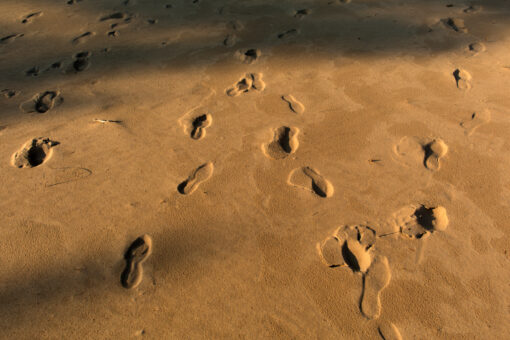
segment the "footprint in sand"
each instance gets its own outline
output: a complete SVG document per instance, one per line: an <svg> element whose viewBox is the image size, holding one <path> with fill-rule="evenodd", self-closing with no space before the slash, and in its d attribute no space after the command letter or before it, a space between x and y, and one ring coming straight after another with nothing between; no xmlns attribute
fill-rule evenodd
<svg viewBox="0 0 510 340"><path fill-rule="evenodd" d="M469 51L474 55L485 51L486 49L485 45L483 43L479 42L474 42L468 45L468 47Z"/></svg>
<svg viewBox="0 0 510 340"><path fill-rule="evenodd" d="M467 33L468 29L465 27L464 20L459 18L447 18L442 20L443 23L449 28L455 31L456 32L463 33Z"/></svg>
<svg viewBox="0 0 510 340"><path fill-rule="evenodd" d="M433 140L430 142L425 142L415 137L403 137L394 148L395 153L405 164L410 165L422 163L428 169L432 171L438 171L440 168L441 160L447 153L448 147L444 141L438 138Z"/></svg>
<svg viewBox="0 0 510 340"><path fill-rule="evenodd" d="M115 20L124 19L128 18L128 15L126 13L120 12L115 12L104 16L99 19L100 22L110 20Z"/></svg>
<svg viewBox="0 0 510 340"><path fill-rule="evenodd" d="M238 21L232 21L226 24L228 30L230 31L227 35L223 41L223 45L227 47L231 47L235 45L238 41L237 32L241 31L245 28L244 27L242 23Z"/></svg>
<svg viewBox="0 0 510 340"><path fill-rule="evenodd" d="M18 34L12 34L5 36L1 38L0 39L0 44L7 44L12 42L16 40L16 39L24 36L24 34L20 34L22 33Z"/></svg>
<svg viewBox="0 0 510 340"><path fill-rule="evenodd" d="M278 38L281 39L285 39L297 36L299 34L299 30L297 29L290 29L290 30L283 32L277 35Z"/></svg>
<svg viewBox="0 0 510 340"><path fill-rule="evenodd" d="M90 67L90 61L89 59L91 55L91 53L87 51L83 51L85 52L80 52L75 55L74 58L75 59L71 67L71 71L80 72L84 71L85 70L89 67Z"/></svg>
<svg viewBox="0 0 510 340"><path fill-rule="evenodd" d="M467 71L460 69L456 69L453 73L454 78L456 82L457 88L458 88L462 90L469 90L471 87L471 76Z"/></svg>
<svg viewBox="0 0 510 340"><path fill-rule="evenodd" d="M311 10L309 9L302 9L295 11L294 16L294 17L298 19L302 19L303 18L311 13Z"/></svg>
<svg viewBox="0 0 510 340"><path fill-rule="evenodd" d="M256 61L260 57L261 53L262 52L258 49L249 49L245 51L237 51L236 53L236 57L246 64L251 64Z"/></svg>
<svg viewBox="0 0 510 340"><path fill-rule="evenodd" d="M92 32L88 31L72 39L72 43L76 45L79 44L86 42L88 40L95 35L95 32Z"/></svg>
<svg viewBox="0 0 510 340"><path fill-rule="evenodd" d="M22 148L13 154L11 161L12 165L18 168L32 168L40 165L50 159L53 151L52 148L60 143L51 140L48 138L36 138L24 144Z"/></svg>
<svg viewBox="0 0 510 340"><path fill-rule="evenodd" d="M33 19L37 18L38 17L42 16L43 13L41 12L35 12L30 14L29 14L22 19L21 22L21 23L26 24L31 23Z"/></svg>
<svg viewBox="0 0 510 340"><path fill-rule="evenodd" d="M262 73L248 73L235 84L231 87L226 90L226 94L232 97L237 96L243 93L249 92L250 90L263 91L265 88L265 84L262 78Z"/></svg>
<svg viewBox="0 0 510 340"><path fill-rule="evenodd" d="M214 170L214 166L212 162L208 162L200 166L192 172L188 178L184 181L178 185L178 192L184 195L188 195L193 193L198 187L202 183L208 180L212 175Z"/></svg>
<svg viewBox="0 0 510 340"><path fill-rule="evenodd" d="M152 238L146 234L137 238L129 247L124 256L127 265L121 275L121 283L124 288L131 289L136 288L141 283L143 276L143 268L142 264L148 259L152 252Z"/></svg>
<svg viewBox="0 0 510 340"><path fill-rule="evenodd" d="M51 110L54 106L62 103L63 99L58 91L45 91L44 93L38 94L32 99L28 101L23 103L20 107L24 112L29 113L35 112L43 114Z"/></svg>
<svg viewBox="0 0 510 340"><path fill-rule="evenodd" d="M465 130L465 134L468 136L472 135L478 127L487 123L490 122L491 118L491 114L489 110L485 109L478 113L473 113L470 118L461 122L460 124Z"/></svg>
<svg viewBox="0 0 510 340"><path fill-rule="evenodd" d="M383 340L402 340L402 337L399 330L398 329L393 323L389 322L384 322L379 325L378 330L380 335Z"/></svg>
<svg viewBox="0 0 510 340"><path fill-rule="evenodd" d="M288 94L282 96L282 100L283 100L289 104L289 108L294 112L298 114L300 114L304 113L305 109L304 105L293 97L292 95Z"/></svg>
<svg viewBox="0 0 510 340"><path fill-rule="evenodd" d="M192 139L198 140L204 138L206 134L206 130L204 130L212 124L212 118L210 114L203 114L194 118L192 121L192 125L191 132L190 134Z"/></svg>
<svg viewBox="0 0 510 340"><path fill-rule="evenodd" d="M360 307L362 314L369 319L376 319L380 316L382 307L381 308L380 293L389 285L391 278L391 273L387 258L381 255L377 255L374 259L366 273L363 280L363 290Z"/></svg>
<svg viewBox="0 0 510 340"><path fill-rule="evenodd" d="M419 239L428 237L432 233L436 231L445 231L449 223L446 209L442 206L432 207L428 207L424 205L411 205L402 208L395 213L393 215L395 231L400 233L404 237L410 239Z"/></svg>
<svg viewBox="0 0 510 340"><path fill-rule="evenodd" d="M1 94L6 98L12 98L18 95L20 92L15 90L9 89L4 89L0 91L0 95Z"/></svg>
<svg viewBox="0 0 510 340"><path fill-rule="evenodd" d="M307 190L316 194L321 197L326 198L331 197L334 192L334 188L332 184L319 173L316 169L309 167L300 167L302 168L297 168L291 171L288 178L287 183L294 186Z"/></svg>
<svg viewBox="0 0 510 340"><path fill-rule="evenodd" d="M273 139L270 143L266 145L262 145L262 149L265 155L273 159L281 159L285 158L290 154L292 154L296 152L299 146L298 138L299 128L283 126L274 130L274 135Z"/></svg>

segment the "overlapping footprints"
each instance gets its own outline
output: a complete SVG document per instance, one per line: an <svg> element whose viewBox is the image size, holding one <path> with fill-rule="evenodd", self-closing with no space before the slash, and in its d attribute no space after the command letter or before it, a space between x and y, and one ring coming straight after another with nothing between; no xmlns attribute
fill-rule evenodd
<svg viewBox="0 0 510 340"><path fill-rule="evenodd" d="M375 230L368 226L364 225L351 225L338 228L332 235L327 237L324 241L317 245L318 252L323 262L328 266L333 268L338 267L349 267L352 271L363 275L363 290L361 300L360 309L363 315L369 319L375 319L379 317L381 310L380 294L389 284L391 277L391 273L387 259L385 256L375 253L374 247L377 237Z"/></svg>
<svg viewBox="0 0 510 340"><path fill-rule="evenodd" d="M265 89L265 83L262 79L263 74L259 73L248 73L225 91L227 95L233 97L237 96L243 93L246 93L253 90L260 92Z"/></svg>
<svg viewBox="0 0 510 340"><path fill-rule="evenodd" d="M404 238L411 239L419 239L424 238L437 231L443 231L447 228L449 221L446 209L442 206L430 207L423 205L409 205L398 210L393 216L395 232L399 232Z"/></svg>
<svg viewBox="0 0 510 340"><path fill-rule="evenodd" d="M272 159L284 159L289 155L295 153L299 146L298 136L299 134L299 128L283 126L273 130L274 136L271 142L262 146L263 151L266 156Z"/></svg>
<svg viewBox="0 0 510 340"><path fill-rule="evenodd" d="M152 239L149 235L145 234L136 239L129 247L124 256L126 262L126 266L121 275L121 283L124 288L129 289L135 288L141 283L143 276L143 268L142 264L148 259L152 252Z"/></svg>
<svg viewBox="0 0 510 340"><path fill-rule="evenodd" d="M35 138L27 142L16 152L12 155L11 164L18 168L31 168L36 167L42 164L51 158L53 150L51 149L60 143L51 140L48 138Z"/></svg>
<svg viewBox="0 0 510 340"><path fill-rule="evenodd" d="M331 197L334 193L334 187L325 177L321 175L317 169L307 166L294 169L290 172L287 182L290 185L298 187L314 193L319 196L323 198Z"/></svg>
<svg viewBox="0 0 510 340"><path fill-rule="evenodd" d="M394 150L395 154L405 163L409 165L422 163L428 169L432 171L438 171L441 167L441 163L448 151L448 146L442 139L438 138L431 140L423 140L416 137L408 137L404 137L395 145Z"/></svg>
<svg viewBox="0 0 510 340"><path fill-rule="evenodd" d="M214 170L214 166L212 162L208 162L193 170L187 179L179 184L177 189L180 194L185 195L190 195L198 188L200 184L210 179L212 175Z"/></svg>

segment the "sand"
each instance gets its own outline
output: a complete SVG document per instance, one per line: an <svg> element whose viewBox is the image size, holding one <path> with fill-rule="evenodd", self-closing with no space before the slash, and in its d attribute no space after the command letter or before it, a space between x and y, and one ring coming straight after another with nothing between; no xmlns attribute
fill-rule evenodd
<svg viewBox="0 0 510 340"><path fill-rule="evenodd" d="M0 339L169 339L268 338L303 339L510 339L510 3L506 1L408 1L130 0L4 0L0 2L0 249Z"/></svg>

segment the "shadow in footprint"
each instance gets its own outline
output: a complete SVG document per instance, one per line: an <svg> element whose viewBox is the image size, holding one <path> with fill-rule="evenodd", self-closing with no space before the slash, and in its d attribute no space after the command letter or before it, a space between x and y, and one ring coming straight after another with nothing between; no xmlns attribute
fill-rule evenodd
<svg viewBox="0 0 510 340"><path fill-rule="evenodd" d="M297 138L299 133L299 128L283 126L274 130L274 135L273 139L267 146L263 147L264 154L270 158L275 159L281 159L285 158L290 154L295 153L299 146L299 143Z"/></svg>
<svg viewBox="0 0 510 340"><path fill-rule="evenodd" d="M177 189L180 194L184 195L188 195L193 193L198 187L202 183L208 180L212 175L214 170L214 166L212 162L208 162L200 166L192 172L188 178L184 181L178 185Z"/></svg>
<svg viewBox="0 0 510 340"><path fill-rule="evenodd" d="M126 261L126 266L121 275L121 283L124 288L129 289L135 288L141 283L143 276L143 269L142 265L152 253L152 240L150 236L145 234L138 238L133 242L125 253L124 258Z"/></svg>
<svg viewBox="0 0 510 340"><path fill-rule="evenodd" d="M12 159L12 165L18 168L31 168L36 167L44 163L51 157L52 153L52 148L60 144L60 142L52 141L48 138L36 138L26 143L20 150L13 154Z"/></svg>

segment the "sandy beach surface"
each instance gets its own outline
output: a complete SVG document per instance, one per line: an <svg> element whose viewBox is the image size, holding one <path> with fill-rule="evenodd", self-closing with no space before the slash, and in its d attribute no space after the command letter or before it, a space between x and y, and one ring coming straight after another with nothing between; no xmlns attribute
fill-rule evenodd
<svg viewBox="0 0 510 340"><path fill-rule="evenodd" d="M0 338L5 339L455 339L510 339L510 1L418 0L309 0L1 0L0 11Z"/></svg>

